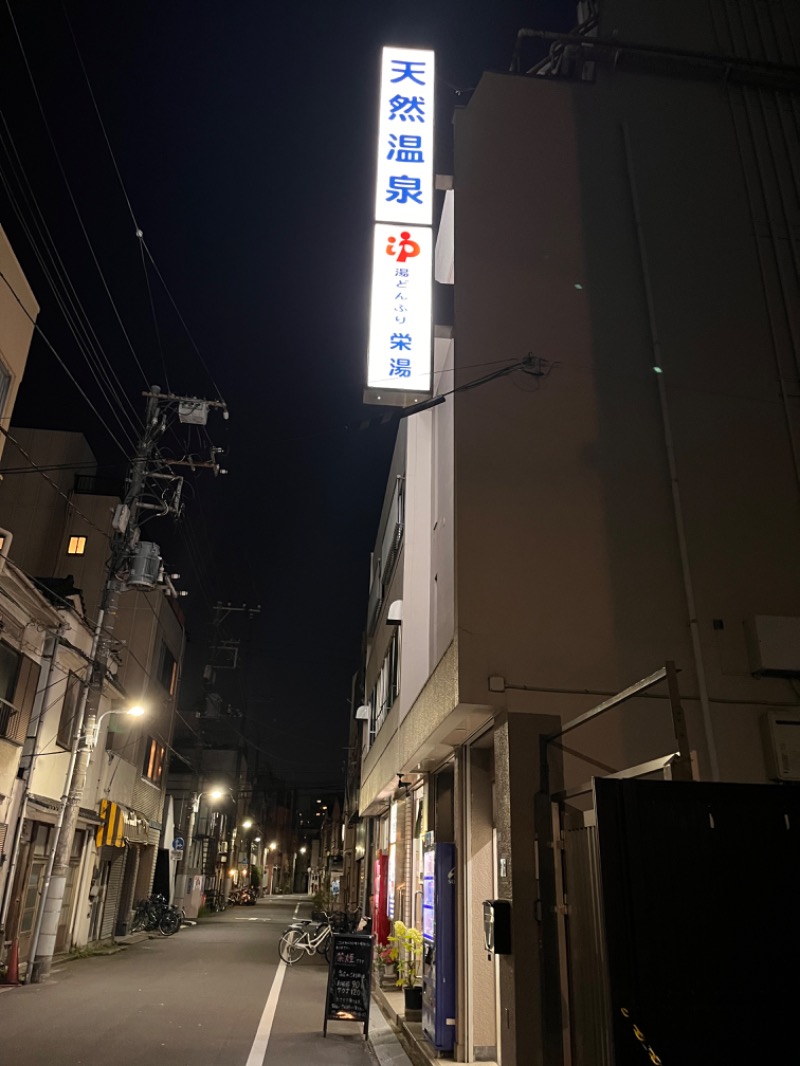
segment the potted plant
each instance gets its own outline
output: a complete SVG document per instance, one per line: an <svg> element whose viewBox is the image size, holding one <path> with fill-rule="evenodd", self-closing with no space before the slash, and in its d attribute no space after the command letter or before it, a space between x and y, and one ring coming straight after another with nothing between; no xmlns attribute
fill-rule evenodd
<svg viewBox="0 0 800 1066"><path fill-rule="evenodd" d="M395 963L397 976L395 984L404 991L406 1013L413 1011L421 1012L422 1003L422 988L420 983L423 951L422 932L412 927L407 927L402 921L395 921L394 926L394 933L388 937L388 942L396 951Z"/></svg>
<svg viewBox="0 0 800 1066"><path fill-rule="evenodd" d="M387 977L387 973L397 960L397 950L395 946L387 943L387 944L375 944L375 966L380 988ZM392 983L394 983L394 979L392 975Z"/></svg>

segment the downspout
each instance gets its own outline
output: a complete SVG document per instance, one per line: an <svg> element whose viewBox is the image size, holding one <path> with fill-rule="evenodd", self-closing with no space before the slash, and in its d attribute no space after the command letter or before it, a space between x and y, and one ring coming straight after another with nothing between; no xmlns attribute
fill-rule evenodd
<svg viewBox="0 0 800 1066"><path fill-rule="evenodd" d="M50 687L50 681L54 664L57 657L60 639L66 626L61 623L53 636L53 641L48 658L47 669L36 695L36 705L30 721L35 724L32 734L29 725L20 766L22 773L22 787L23 793L16 821L14 838L11 851L11 860L5 883L2 904L0 911L0 929L5 930L5 924L12 894L14 878L18 861L23 825L27 815L27 810L31 772L38 748L42 722L46 708L45 703ZM0 574L5 564L6 544L0 552ZM23 765L23 760L27 760L27 765Z"/></svg>
<svg viewBox="0 0 800 1066"><path fill-rule="evenodd" d="M711 714L696 608L674 446L661 357L661 349L656 320L654 299L641 217L638 191L635 176L628 122L623 122L622 127L627 174L634 218L650 332L654 371L656 375L658 394L663 427L664 441L672 495L676 535L679 551L682 576L703 727L708 753L712 781L719 781L719 764Z"/></svg>
<svg viewBox="0 0 800 1066"><path fill-rule="evenodd" d="M91 743L91 739L85 733L86 711L91 673L96 661L96 656L106 612L101 608L97 616L89 658L87 677L83 684L83 691L75 719L69 762L65 779L64 792L55 826L51 850L48 858L30 947L28 971L26 977L27 983L38 983L41 977L42 959L35 960L41 936L49 896L56 856L65 819L73 775L82 742ZM46 976L52 956L57 932L49 931L44 959Z"/></svg>

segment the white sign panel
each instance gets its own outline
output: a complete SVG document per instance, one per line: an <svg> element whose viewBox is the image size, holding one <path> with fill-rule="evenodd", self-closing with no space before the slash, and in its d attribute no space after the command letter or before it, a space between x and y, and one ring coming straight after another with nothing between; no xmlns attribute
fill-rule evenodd
<svg viewBox="0 0 800 1066"><path fill-rule="evenodd" d="M368 363L368 388L412 392L429 392L431 385L431 310L433 237L431 228L379 223L375 226L373 253L372 286Z"/></svg>
<svg viewBox="0 0 800 1066"><path fill-rule="evenodd" d="M389 47L383 49L379 112L379 128L375 217L377 221L398 222L421 225L431 225L433 204L434 90L434 51Z"/></svg>

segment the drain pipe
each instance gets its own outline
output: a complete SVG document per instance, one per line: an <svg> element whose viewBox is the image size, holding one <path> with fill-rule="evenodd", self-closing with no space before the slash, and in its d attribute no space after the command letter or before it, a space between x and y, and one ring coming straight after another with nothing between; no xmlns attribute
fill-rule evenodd
<svg viewBox="0 0 800 1066"><path fill-rule="evenodd" d="M27 815L31 778L34 763L39 751L39 740L44 716L49 707L47 700L51 685L51 676L57 657L60 642L66 627L62 622L52 634L52 642L47 655L47 666L44 674L40 674L37 690L20 761L20 772L18 778L21 784L22 794L16 820L13 841L10 852L11 857L0 908L0 930L4 930L14 886L14 881L19 858L20 846L24 825ZM5 558L0 550L0 569L5 565Z"/></svg>
<svg viewBox="0 0 800 1066"><path fill-rule="evenodd" d="M666 389L661 361L661 348L657 327L653 294L640 211L640 206L633 162L629 128L627 122L622 122L622 128L628 181L632 204L647 310L653 357L653 369L656 375L660 409L662 418L665 449L671 486L676 535L678 544L683 583L703 727L707 747L712 781L719 781L719 764L711 714L689 557Z"/></svg>

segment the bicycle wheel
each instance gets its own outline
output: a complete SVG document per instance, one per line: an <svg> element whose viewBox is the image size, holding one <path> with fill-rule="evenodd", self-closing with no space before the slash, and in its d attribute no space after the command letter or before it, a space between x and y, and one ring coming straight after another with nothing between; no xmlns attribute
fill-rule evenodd
<svg viewBox="0 0 800 1066"><path fill-rule="evenodd" d="M329 963L330 960L330 950L332 941L331 934L331 929L329 926L323 937L316 945L316 952L324 956Z"/></svg>
<svg viewBox="0 0 800 1066"><path fill-rule="evenodd" d="M141 909L137 908L132 920L130 930L133 933L144 930L145 926L145 921L146 913Z"/></svg>
<svg viewBox="0 0 800 1066"><path fill-rule="evenodd" d="M304 935L302 931L298 929L288 929L283 935L279 943L279 957L288 965L292 965L300 959L305 952L302 942Z"/></svg>
<svg viewBox="0 0 800 1066"><path fill-rule="evenodd" d="M181 916L179 910L175 909L164 912L160 920L158 927L162 935L167 936L171 936L181 928Z"/></svg>

